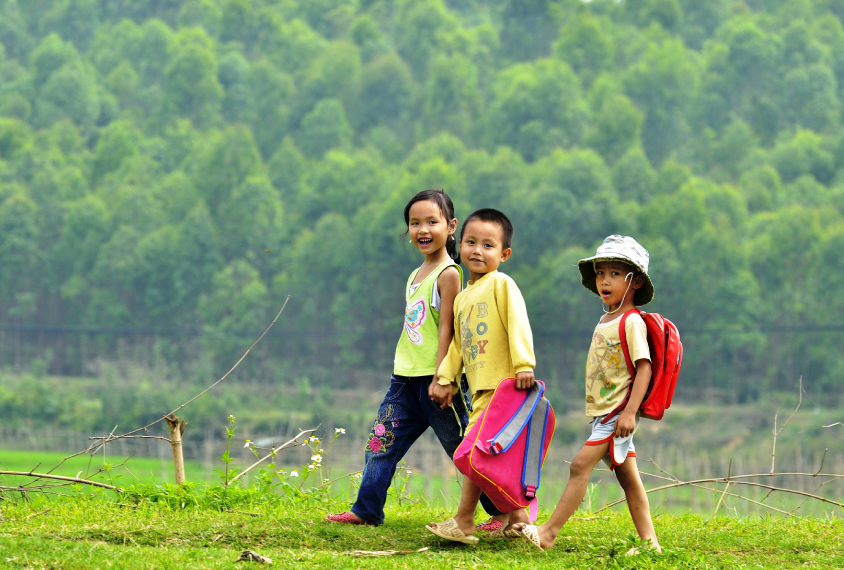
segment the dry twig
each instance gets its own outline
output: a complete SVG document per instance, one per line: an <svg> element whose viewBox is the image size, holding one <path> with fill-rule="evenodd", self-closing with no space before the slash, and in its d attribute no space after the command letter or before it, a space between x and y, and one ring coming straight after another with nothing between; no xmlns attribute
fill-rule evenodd
<svg viewBox="0 0 844 570"><path fill-rule="evenodd" d="M108 436L91 438L95 441L86 449L65 457L44 475L50 474L70 459L85 454L92 455L111 442L121 439L143 438L162 439L171 441L166 439L148 435L148 430L155 425L165 421L168 416L174 416L179 411L224 381L241 363L251 352L256 345L262 340L279 319L285 308L290 298L289 294L279 311L273 320L260 336L253 343L233 366L219 379L210 386L173 410L148 425L115 437L116 426ZM85 480L79 479L79 483L90 484ZM142 432L147 435L135 435Z"/></svg>
<svg viewBox="0 0 844 570"><path fill-rule="evenodd" d="M375 551L356 550L348 553L349 556L360 557L375 557L388 556L412 554L425 552L430 549L428 547L424 547L417 550L397 550Z"/></svg>
<svg viewBox="0 0 844 570"><path fill-rule="evenodd" d="M84 484L92 486L99 487L118 492L122 492L122 488L106 484L77 477L69 477L44 473L8 471L0 471L0 475L32 477L65 481L74 484ZM17 487L5 487L11 490L31 491L34 489L27 489L23 486Z"/></svg>
<svg viewBox="0 0 844 570"><path fill-rule="evenodd" d="M319 426L315 428L307 430L302 430L292 439L277 448L273 448L271 452L244 470L239 473L228 482L225 486L227 487L267 459L273 456L279 451L292 446L295 444L303 445L303 443L296 442L298 438L305 434L313 433Z"/></svg>
<svg viewBox="0 0 844 570"><path fill-rule="evenodd" d="M803 392L802 387L802 376L798 379L799 391L799 398L798 403L794 411L782 425L779 430L776 429L778 412L775 415L774 422L773 435L772 456L771 473L774 473L777 437L798 411L802 403L802 396Z"/></svg>

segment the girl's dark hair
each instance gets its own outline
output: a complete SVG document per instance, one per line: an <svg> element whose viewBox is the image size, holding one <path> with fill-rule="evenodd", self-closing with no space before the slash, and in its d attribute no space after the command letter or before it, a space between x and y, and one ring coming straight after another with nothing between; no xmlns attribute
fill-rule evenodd
<svg viewBox="0 0 844 570"><path fill-rule="evenodd" d="M409 225L409 213L411 208L415 203L423 201L433 201L439 208L448 223L456 217L452 201L448 195L441 189L428 189L419 192L411 198L404 209L404 216L405 226ZM446 239L446 251L451 259L459 263L459 253L456 240L453 234ZM402 238L408 234L408 230L402 234Z"/></svg>

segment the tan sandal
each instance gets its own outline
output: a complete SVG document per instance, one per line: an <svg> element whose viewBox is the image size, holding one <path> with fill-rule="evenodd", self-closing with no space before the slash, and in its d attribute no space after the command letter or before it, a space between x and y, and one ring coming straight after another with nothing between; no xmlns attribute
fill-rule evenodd
<svg viewBox="0 0 844 570"><path fill-rule="evenodd" d="M527 524L520 530L516 531L519 535L527 540L534 546L544 552L545 550L542 548L540 540L537 526L531 524Z"/></svg>
<svg viewBox="0 0 844 570"><path fill-rule="evenodd" d="M441 538L448 540L462 543L475 545L479 542L478 538L474 536L465 534L459 527L454 517L436 524L436 528L429 525L425 527L428 531Z"/></svg>
<svg viewBox="0 0 844 570"><path fill-rule="evenodd" d="M521 538L522 534L518 531L512 528L506 528L507 525L503 525L495 531L490 532L487 536L488 538L497 539L510 539Z"/></svg>

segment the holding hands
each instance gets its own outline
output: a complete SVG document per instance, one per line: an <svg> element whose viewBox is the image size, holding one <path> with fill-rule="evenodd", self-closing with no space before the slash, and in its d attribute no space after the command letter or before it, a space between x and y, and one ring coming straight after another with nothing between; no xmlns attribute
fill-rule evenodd
<svg viewBox="0 0 844 570"><path fill-rule="evenodd" d="M429 386L429 397L434 401L441 404L441 410L451 406L454 390L451 384L445 385L441 385L437 383L437 378L435 377L431 382Z"/></svg>

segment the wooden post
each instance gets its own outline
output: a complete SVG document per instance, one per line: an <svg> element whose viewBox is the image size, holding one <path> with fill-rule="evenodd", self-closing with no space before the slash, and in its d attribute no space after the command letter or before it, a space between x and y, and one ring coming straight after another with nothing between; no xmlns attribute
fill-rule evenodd
<svg viewBox="0 0 844 570"><path fill-rule="evenodd" d="M175 416L173 413L165 417L170 433L170 440L173 453L175 477L175 481L178 486L185 481L185 474L183 453L182 440L182 436L188 424L188 422Z"/></svg>

